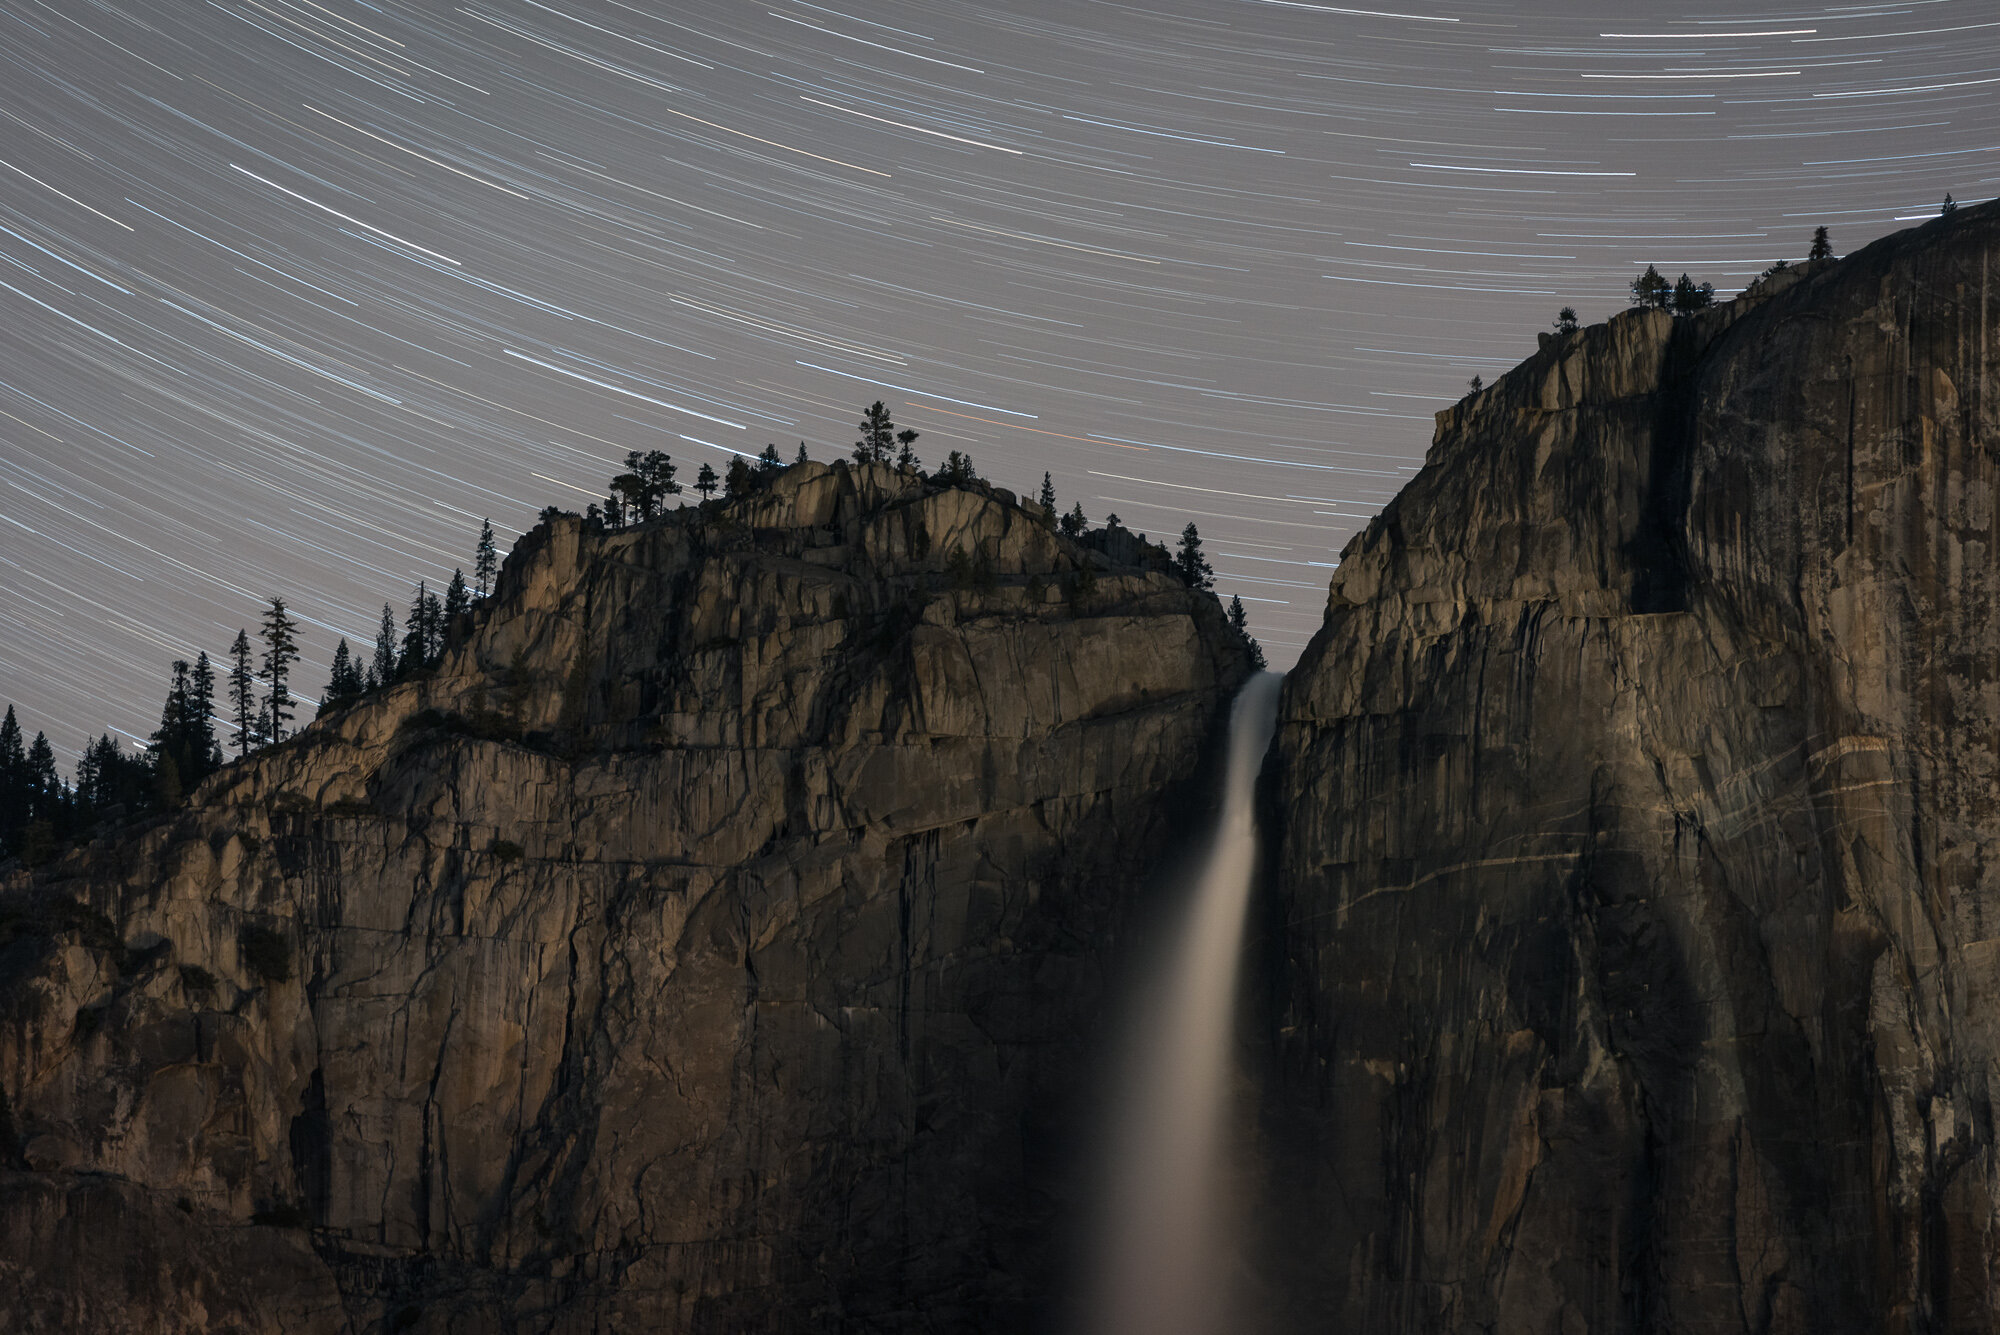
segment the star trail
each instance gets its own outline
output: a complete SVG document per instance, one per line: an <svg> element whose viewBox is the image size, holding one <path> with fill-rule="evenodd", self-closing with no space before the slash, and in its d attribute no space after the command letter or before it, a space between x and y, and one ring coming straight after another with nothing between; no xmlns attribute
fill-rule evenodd
<svg viewBox="0 0 2000 1335"><path fill-rule="evenodd" d="M482 516L506 539L551 504L581 510L631 449L669 451L684 473L766 446L844 457L865 404L882 397L928 463L964 449L992 482L1031 494L1049 471L1061 502L1166 539L1197 521L1224 596L1241 595L1275 665L1287 666L1318 624L1337 551L1418 467L1436 410L1528 354L1561 305L1606 319L1647 263L1732 293L1827 224L1839 252L2000 188L2000 13L1991 0L1730 7L1453 0L1398 11L1271 0L1004 3L234 0L0 0L0 695L71 764L89 737L151 733L173 659L221 652L277 593L303 622L300 688L314 695L339 637L367 656L381 607L469 565Z"/></svg>

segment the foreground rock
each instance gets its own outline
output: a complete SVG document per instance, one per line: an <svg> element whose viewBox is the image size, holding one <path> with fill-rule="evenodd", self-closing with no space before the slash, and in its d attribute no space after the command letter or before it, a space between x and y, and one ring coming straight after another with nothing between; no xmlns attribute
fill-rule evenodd
<svg viewBox="0 0 2000 1335"><path fill-rule="evenodd" d="M1441 418L1426 469L1344 555L1323 629L1288 683L1274 763L1280 813L1277 1064L1267 1127L1286 1202L1273 1232L1282 1306L1296 1329L1419 1332L1990 1331L2000 1320L2000 1189L1992 1106L2000 1057L2000 364L2000 207L1986 206L1901 234L1771 292L1686 322L1637 312L1565 338Z"/></svg>
<svg viewBox="0 0 2000 1335"><path fill-rule="evenodd" d="M1079 1089L1109 941L1191 794L1204 745L1248 663L1211 597L1066 542L1003 492L933 488L888 468L800 464L752 497L611 534L556 518L517 546L490 607L436 674L391 688L209 781L174 819L81 852L0 900L0 1088L10 1117L1 1123L0 1328L36 1330L933 1330L1019 1328L1039 1320L1057 1284Z"/></svg>

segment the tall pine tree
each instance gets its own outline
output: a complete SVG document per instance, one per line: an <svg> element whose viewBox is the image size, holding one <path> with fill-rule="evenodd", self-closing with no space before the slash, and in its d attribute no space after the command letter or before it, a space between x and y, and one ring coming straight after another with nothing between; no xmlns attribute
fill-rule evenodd
<svg viewBox="0 0 2000 1335"><path fill-rule="evenodd" d="M385 603L377 635L370 672L370 679L375 686L386 686L395 680L397 664L396 653L397 633L395 621L391 607Z"/></svg>
<svg viewBox="0 0 2000 1335"><path fill-rule="evenodd" d="M417 675L426 665L428 639L425 623L425 606L429 595L426 583L420 580L413 596L411 608L405 623L400 654L396 666L397 677L402 679Z"/></svg>
<svg viewBox="0 0 2000 1335"><path fill-rule="evenodd" d="M251 648L245 629L241 629L230 647L231 659L228 689L237 727L236 745L240 756L246 756L256 746L255 729L257 706L254 677L251 665Z"/></svg>
<svg viewBox="0 0 2000 1335"><path fill-rule="evenodd" d="M1175 569L1193 589L1212 590L1214 582L1212 568L1202 551L1201 542L1196 525L1191 520L1184 528L1174 562Z"/></svg>
<svg viewBox="0 0 2000 1335"><path fill-rule="evenodd" d="M480 600L490 595L497 572L497 555L490 520L483 520L475 555L475 593Z"/></svg>
<svg viewBox="0 0 2000 1335"><path fill-rule="evenodd" d="M283 740L286 726L294 716L294 699L289 690L290 668L299 657L296 639L297 623L288 616L282 598L274 597L265 614L261 636L266 646L262 664L264 676L269 684L268 706L269 710L268 734L272 744Z"/></svg>
<svg viewBox="0 0 2000 1335"><path fill-rule="evenodd" d="M10 851L16 850L18 837L28 820L26 751L14 707L9 703L4 718L0 720L0 846Z"/></svg>
<svg viewBox="0 0 2000 1335"><path fill-rule="evenodd" d="M343 637L339 642L331 662L328 683L324 696L325 704L330 707L345 703L362 692L359 670L351 656L347 642Z"/></svg>
<svg viewBox="0 0 2000 1335"><path fill-rule="evenodd" d="M853 457L858 462L888 462L895 440L895 429L885 404L878 400L867 409L861 424L861 438L854 444Z"/></svg>
<svg viewBox="0 0 2000 1335"><path fill-rule="evenodd" d="M188 733L190 757L195 761L196 781L219 769L223 761L221 748L214 731L215 685L214 669L204 650L198 654L190 676L191 698L191 714Z"/></svg>
<svg viewBox="0 0 2000 1335"><path fill-rule="evenodd" d="M443 602L444 629L446 638L451 638L458 617L470 610L471 597L461 570L455 569Z"/></svg>

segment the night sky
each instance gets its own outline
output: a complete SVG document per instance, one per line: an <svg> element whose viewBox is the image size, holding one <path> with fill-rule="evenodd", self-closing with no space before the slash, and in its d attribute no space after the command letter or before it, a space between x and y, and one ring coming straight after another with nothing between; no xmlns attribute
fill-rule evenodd
<svg viewBox="0 0 2000 1335"><path fill-rule="evenodd" d="M1436 410L1531 352L1560 305L1606 319L1647 262L1732 293L1827 223L1839 252L2000 188L2000 6L1992 0L1761 7L1452 0L1403 13L1269 0L987 3L231 0L0 0L0 695L71 764L87 737L153 730L172 659L222 651L277 593L305 623L301 688L316 695L338 636L367 656L381 607L469 565L483 515L506 542L550 503L581 511L630 449L669 451L685 480L734 451L845 456L866 403L883 398L928 465L957 447L994 483L1030 493L1050 471L1061 503L1163 538L1198 522L1225 595L1240 593L1276 667L1288 666L1318 623L1336 552L1421 461Z"/></svg>

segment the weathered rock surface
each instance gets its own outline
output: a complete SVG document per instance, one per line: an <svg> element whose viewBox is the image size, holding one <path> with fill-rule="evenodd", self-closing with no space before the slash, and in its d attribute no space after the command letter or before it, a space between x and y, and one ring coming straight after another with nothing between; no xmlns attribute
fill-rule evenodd
<svg viewBox="0 0 2000 1335"><path fill-rule="evenodd" d="M887 468L800 464L751 497L613 534L552 520L516 546L494 599L435 673L391 688L212 778L172 820L80 851L0 901L0 1156L0 1329L54 1331L884 1331L1018 1329L1037 1323L1056 1284L1076 1097L1110 942L1144 872L1170 837L1246 657L1212 597L1067 542L1003 492L935 488Z"/></svg>
<svg viewBox="0 0 2000 1335"><path fill-rule="evenodd" d="M1290 1328L1355 1332L1683 1332L1992 1331L2000 1321L2000 1177L1993 1112L2000 1047L2000 209L1990 204L1914 229L1693 320L1633 312L1564 338L1444 415L1425 469L1344 554L1322 631L1288 681L1270 773L1277 812L1274 1078L1265 1131L1278 1185L1272 1290Z"/></svg>

